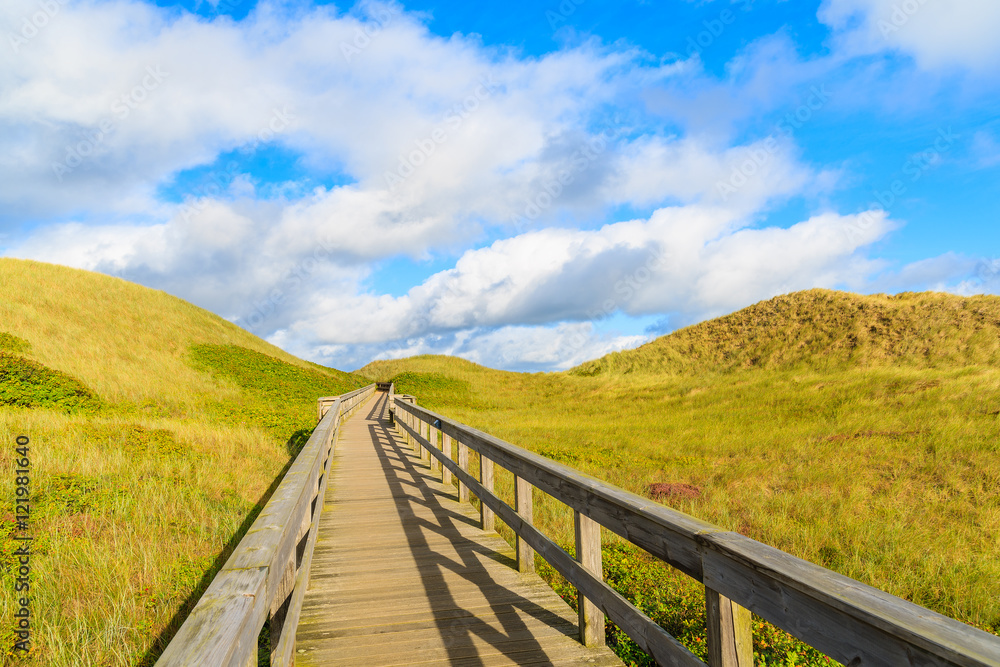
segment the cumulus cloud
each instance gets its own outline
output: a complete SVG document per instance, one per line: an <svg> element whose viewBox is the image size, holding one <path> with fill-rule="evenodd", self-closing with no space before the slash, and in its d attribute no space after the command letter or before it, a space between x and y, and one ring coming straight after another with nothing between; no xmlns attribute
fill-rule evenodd
<svg viewBox="0 0 1000 667"><path fill-rule="evenodd" d="M612 224L594 231L553 229L530 232L466 252L451 269L437 273L402 296L355 293L325 294L312 301L309 312L301 312L281 335L283 340L299 339L313 346L402 341L443 333L495 331L506 327L555 322L594 322L619 313L635 316L678 311L701 317L719 314L777 294L815 286L863 285L883 267L861 252L896 226L882 212L871 211L856 215L821 214L787 228L757 228L725 209L689 206L660 209L651 218Z"/></svg>
<svg viewBox="0 0 1000 667"><path fill-rule="evenodd" d="M911 55L921 67L928 69L958 67L980 73L995 71L1000 60L1000 42L996 38L1000 25L1000 5L992 0L963 0L959 2L941 2L934 0L825 0L819 11L819 19L834 29L839 46L849 54L872 53L885 50L897 50Z"/></svg>

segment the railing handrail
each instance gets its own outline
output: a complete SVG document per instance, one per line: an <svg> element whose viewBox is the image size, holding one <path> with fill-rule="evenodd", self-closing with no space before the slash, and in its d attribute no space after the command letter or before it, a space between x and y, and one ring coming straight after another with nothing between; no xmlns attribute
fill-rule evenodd
<svg viewBox="0 0 1000 667"><path fill-rule="evenodd" d="M314 502L328 480L334 445L341 424L376 388L373 384L343 395L319 399L320 421L261 512L209 586L156 663L158 667L201 665L244 667L249 663L256 663L258 637L266 619L271 619L272 665L291 665L294 648L295 622L298 613L295 604L308 582L308 567L323 502Z"/></svg>
<svg viewBox="0 0 1000 667"><path fill-rule="evenodd" d="M709 605L733 602L731 614L750 610L842 663L853 665L954 665L975 666L1000 665L1000 638L734 532L726 530L617 487L417 405L399 400L393 405L395 420L406 434L460 480L465 485L516 532L518 550L533 548L636 641L662 664L704 664L602 582L598 565L596 576L532 526L530 491L512 507L492 493L492 462L488 484L482 483L450 458L451 440L459 443L460 459L463 446L478 452L485 462L494 461L514 474L519 497L525 494L520 484L528 482L575 510L579 557L581 516L601 525L705 584ZM710 664L745 664L713 657ZM442 450L437 447L437 432L442 433ZM749 617L746 613L744 630L749 634ZM601 550L597 529L597 560Z"/></svg>

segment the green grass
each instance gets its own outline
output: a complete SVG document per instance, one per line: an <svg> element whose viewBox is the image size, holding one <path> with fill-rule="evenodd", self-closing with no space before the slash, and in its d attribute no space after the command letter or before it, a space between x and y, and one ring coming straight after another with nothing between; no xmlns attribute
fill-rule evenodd
<svg viewBox="0 0 1000 667"><path fill-rule="evenodd" d="M198 344L190 347L191 364L223 382L230 382L240 388L245 396L239 400L225 399L211 403L211 413L220 420L230 424L257 423L278 437L291 435L296 441L290 447L294 454L299 450L294 445L304 444L316 420L316 398L323 396L340 395L366 384L362 378L331 369L321 370L295 366L266 354L235 345ZM248 402L245 398L247 393L255 399Z"/></svg>
<svg viewBox="0 0 1000 667"><path fill-rule="evenodd" d="M25 340L6 332L0 331L0 352L7 352L17 354L28 352L30 349L30 344Z"/></svg>
<svg viewBox="0 0 1000 667"><path fill-rule="evenodd" d="M96 410L100 404L99 398L87 387L73 377L22 357L0 351L0 406L11 406L27 408L52 408L69 411L82 410Z"/></svg>
<svg viewBox="0 0 1000 667"><path fill-rule="evenodd" d="M33 651L28 659L13 657L15 523L13 513L0 513L0 664L77 665L152 665L268 498L281 474L309 435L316 421L316 397L341 393L367 383L363 378L299 360L209 313L163 293L97 274L31 262L0 259L0 414L0 465L13 489L15 437L31 437L31 496Z"/></svg>
<svg viewBox="0 0 1000 667"><path fill-rule="evenodd" d="M1000 374L983 334L987 321L997 339L997 299L913 295L899 300L911 305L927 302L941 309L940 332L921 345L959 346L957 357L944 350L933 353L934 363L879 353L880 341L854 348L855 359L826 363L821 345L799 358L750 352L735 352L721 365L715 353L725 345L708 335L701 346L691 346L692 337L708 331L731 342L737 336L717 321L686 330L613 358L630 360L627 365L602 360L596 373L523 374L494 371L461 360L429 356L374 363L358 371L374 380L397 379L397 392L415 394L420 404L643 496L655 482L690 484L701 490L697 498L668 497L664 502L681 511L745 535L980 628L1000 633L1000 464ZM631 570L606 566L606 576L698 653L704 649L703 600L699 584L623 545L606 532L606 562L629 557ZM755 650L759 664L827 664L816 653L756 619ZM559 544L572 545L572 515L564 505L537 493L535 522ZM807 340L807 325L799 323L782 339L769 320L759 311L760 349L774 339ZM826 294L810 306L816 321L838 321L838 312L820 318ZM671 352L686 347L702 361L671 362ZM972 322L961 337L947 327L952 315ZM619 641L619 654L642 665L629 641ZM498 478L499 493L511 501L510 479ZM735 358L745 354L764 360L747 366ZM570 589L549 571L551 582L565 594ZM799 310L810 310L808 293L800 296ZM851 302L850 296L834 294L834 303ZM876 297L856 297L859 306ZM919 307L910 316L923 322ZM916 347L901 340L896 349ZM910 327L902 318L892 326Z"/></svg>

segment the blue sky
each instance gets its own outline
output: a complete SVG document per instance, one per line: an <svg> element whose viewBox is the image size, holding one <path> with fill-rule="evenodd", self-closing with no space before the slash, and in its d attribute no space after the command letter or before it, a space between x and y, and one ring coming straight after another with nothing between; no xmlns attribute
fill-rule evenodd
<svg viewBox="0 0 1000 667"><path fill-rule="evenodd" d="M820 286L868 293L934 289L969 295L1000 291L997 221L1000 177L1000 5L990 0L638 1L326 3L237 0L8 0L0 10L5 42L0 45L0 255L36 259L114 274L188 299L307 359L350 370L378 358L424 353L456 354L493 367L532 371L561 369L781 293Z"/></svg>

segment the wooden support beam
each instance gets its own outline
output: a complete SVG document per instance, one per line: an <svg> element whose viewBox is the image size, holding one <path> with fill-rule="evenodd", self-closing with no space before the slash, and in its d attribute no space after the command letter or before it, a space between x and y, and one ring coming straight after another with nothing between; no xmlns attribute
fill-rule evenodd
<svg viewBox="0 0 1000 667"><path fill-rule="evenodd" d="M440 450L440 446L438 440L438 431L431 424L427 424L427 440L430 442L430 446ZM428 451L429 462L429 466L431 473L439 472L441 466L437 458L432 456L431 457Z"/></svg>
<svg viewBox="0 0 1000 667"><path fill-rule="evenodd" d="M494 465L493 460L480 456L480 481L486 491L494 493ZM481 526L484 531L491 532L495 531L495 519L493 510L486 506L480 497L480 504Z"/></svg>
<svg viewBox="0 0 1000 667"><path fill-rule="evenodd" d="M596 577L603 580L601 529L600 525L579 512L574 512L576 559L584 568ZM586 647L605 646L605 615L597 605L578 591L578 611L580 640Z"/></svg>
<svg viewBox="0 0 1000 667"><path fill-rule="evenodd" d="M269 623L271 654L271 663L275 663L278 656L278 648L284 627L290 601L297 573L295 554L293 552L285 567L284 575L280 581L269 611ZM289 629L294 632L294 628Z"/></svg>
<svg viewBox="0 0 1000 667"><path fill-rule="evenodd" d="M706 603L709 657L708 662L709 667L752 667L753 663L751 612L710 588L706 588Z"/></svg>
<svg viewBox="0 0 1000 667"><path fill-rule="evenodd" d="M453 459L454 457L452 438L446 434L442 434L442 442L441 444L444 455L449 459ZM452 474L450 470L447 466L442 466L442 483L446 485L452 485Z"/></svg>
<svg viewBox="0 0 1000 667"><path fill-rule="evenodd" d="M418 434L427 441L429 441L429 425L427 422L418 419ZM430 462L432 461L432 457L426 447L421 443L419 443L421 459Z"/></svg>
<svg viewBox="0 0 1000 667"><path fill-rule="evenodd" d="M461 470L468 472L469 466L469 447L460 441L458 443L458 464ZM460 478L459 483L458 497L460 502L469 502L469 490L465 483Z"/></svg>
<svg viewBox="0 0 1000 667"><path fill-rule="evenodd" d="M533 525L533 508L532 485L526 480L515 476L515 507L517 512L527 524ZM534 550L522 537L518 536L516 542L518 570L527 573L534 572Z"/></svg>

